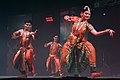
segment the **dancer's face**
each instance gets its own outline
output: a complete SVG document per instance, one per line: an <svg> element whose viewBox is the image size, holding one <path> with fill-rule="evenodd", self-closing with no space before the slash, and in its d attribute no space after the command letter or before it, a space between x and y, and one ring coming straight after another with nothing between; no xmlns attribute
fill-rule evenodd
<svg viewBox="0 0 120 80"><path fill-rule="evenodd" d="M81 17L86 20L90 19L91 13L90 11L83 11L85 12L81 13Z"/></svg>
<svg viewBox="0 0 120 80"><path fill-rule="evenodd" d="M29 31L32 26L31 23L25 23L24 25L24 29L28 31Z"/></svg>
<svg viewBox="0 0 120 80"><path fill-rule="evenodd" d="M56 41L58 41L58 37L54 37L54 41L58 42Z"/></svg>

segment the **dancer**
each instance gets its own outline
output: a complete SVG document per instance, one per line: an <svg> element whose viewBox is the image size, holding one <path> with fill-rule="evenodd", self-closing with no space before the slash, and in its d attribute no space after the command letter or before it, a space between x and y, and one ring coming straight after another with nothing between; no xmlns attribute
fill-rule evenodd
<svg viewBox="0 0 120 80"><path fill-rule="evenodd" d="M50 70L50 72L52 75L58 72L59 72L61 78L62 76L62 72L60 60L58 56L58 54L62 48L62 46L59 42L58 44L58 36L57 35L53 37L53 41L48 43L45 43L44 47L46 47L50 46L50 51L49 56L46 63L46 67L49 72Z"/></svg>
<svg viewBox="0 0 120 80"><path fill-rule="evenodd" d="M35 60L35 55L33 46L32 45L32 40L33 40L36 38L34 37L37 31L36 29L33 33L31 30L32 26L32 24L31 20L27 20L29 21L25 21L24 26L24 28L22 29L16 30L18 31L13 32L12 39L14 39L19 38L20 42L20 48L19 49L15 55L13 59L13 63L14 67L20 71L23 76L24 78L24 76L27 77L27 70L29 70L29 73L32 75L36 74L35 73L33 61L34 58Z"/></svg>
<svg viewBox="0 0 120 80"><path fill-rule="evenodd" d="M96 36L103 35L101 34L109 33L111 37L113 37L113 33L114 33L116 32L111 29L107 29L102 31L96 31L95 29L87 20L90 18L91 14L90 8L87 6L86 5L82 11L81 10L80 16L82 17L74 16L67 16L69 15L64 16L64 19L68 21L71 21L73 23L72 30L68 38L68 39L64 45L62 51L62 60L66 65L68 72L75 75L76 76L77 76L82 72L88 67L89 64L90 68L91 76L93 78L101 75L101 72L97 72L96 69L96 51L94 47L85 37L86 33L89 32Z"/></svg>

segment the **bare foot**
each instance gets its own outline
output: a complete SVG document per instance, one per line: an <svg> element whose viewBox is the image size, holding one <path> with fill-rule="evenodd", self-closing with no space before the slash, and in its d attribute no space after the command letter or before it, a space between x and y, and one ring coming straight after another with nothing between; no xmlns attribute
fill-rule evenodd
<svg viewBox="0 0 120 80"><path fill-rule="evenodd" d="M63 76L63 73L60 73L60 78L64 77Z"/></svg>
<svg viewBox="0 0 120 80"><path fill-rule="evenodd" d="M102 74L102 72L95 72L91 74L91 78L100 77Z"/></svg>
<svg viewBox="0 0 120 80"><path fill-rule="evenodd" d="M27 75L20 75L22 76L18 76L17 78L27 78Z"/></svg>
<svg viewBox="0 0 120 80"><path fill-rule="evenodd" d="M74 74L74 77L80 77L80 75L78 74Z"/></svg>

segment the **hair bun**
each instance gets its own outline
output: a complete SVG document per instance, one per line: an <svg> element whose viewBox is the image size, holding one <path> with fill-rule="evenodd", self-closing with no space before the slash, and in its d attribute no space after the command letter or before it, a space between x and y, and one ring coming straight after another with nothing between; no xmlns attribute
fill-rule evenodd
<svg viewBox="0 0 120 80"><path fill-rule="evenodd" d="M85 6L84 9L85 10L90 11L90 10L89 6Z"/></svg>
<svg viewBox="0 0 120 80"><path fill-rule="evenodd" d="M85 6L84 9L88 9L88 6Z"/></svg>

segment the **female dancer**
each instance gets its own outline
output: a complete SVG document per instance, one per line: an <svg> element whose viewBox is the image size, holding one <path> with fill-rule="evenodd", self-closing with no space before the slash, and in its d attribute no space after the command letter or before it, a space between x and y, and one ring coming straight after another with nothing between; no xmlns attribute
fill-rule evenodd
<svg viewBox="0 0 120 80"><path fill-rule="evenodd" d="M68 21L70 21L74 23L72 27L72 30L69 36L67 41L66 42L63 47L62 54L62 60L66 65L69 73L72 73L78 76L80 73L86 69L89 64L90 66L91 77L96 77L101 75L101 72L97 72L96 69L96 51L92 44L85 38L85 34L88 32L89 32L96 36L101 35L107 33L109 33L111 37L113 37L113 33L115 33L112 29L108 29L101 31L96 31L92 25L93 24L90 24L87 20L90 18L91 14L90 8L87 6L86 5L82 11L81 10L80 16L82 17L74 16L67 16L69 15L64 16L64 19Z"/></svg>

